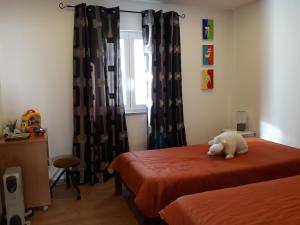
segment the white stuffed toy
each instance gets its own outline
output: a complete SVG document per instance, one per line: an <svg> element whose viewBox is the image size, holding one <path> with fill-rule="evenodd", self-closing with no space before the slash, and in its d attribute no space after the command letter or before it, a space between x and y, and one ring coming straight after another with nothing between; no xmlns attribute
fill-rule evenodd
<svg viewBox="0 0 300 225"><path fill-rule="evenodd" d="M235 131L228 131L230 132L225 132L215 137L213 138L215 139L208 141L211 146L207 154L210 155L218 155L225 154L225 158L227 159L231 159L234 157L235 153L238 154L244 154L248 152L248 146L244 138L239 134Z"/></svg>

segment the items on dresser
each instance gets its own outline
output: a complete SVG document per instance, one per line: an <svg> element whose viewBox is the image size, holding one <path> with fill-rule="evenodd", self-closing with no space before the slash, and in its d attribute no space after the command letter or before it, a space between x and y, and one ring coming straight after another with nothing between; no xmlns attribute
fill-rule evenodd
<svg viewBox="0 0 300 225"><path fill-rule="evenodd" d="M7 141L22 140L24 140L30 138L30 134L28 133L22 133L18 134L10 134L4 137L4 140Z"/></svg>

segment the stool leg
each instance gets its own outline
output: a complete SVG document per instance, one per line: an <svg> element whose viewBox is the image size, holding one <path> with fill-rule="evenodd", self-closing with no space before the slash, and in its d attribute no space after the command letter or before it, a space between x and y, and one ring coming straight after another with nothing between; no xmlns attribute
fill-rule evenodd
<svg viewBox="0 0 300 225"><path fill-rule="evenodd" d="M53 183L50 188L51 198L53 196L52 191L52 190L57 183L60 179L62 175L67 171L65 170L64 169L56 179L54 183Z"/></svg>
<svg viewBox="0 0 300 225"><path fill-rule="evenodd" d="M66 170L66 180L67 188L70 188L70 173L68 167Z"/></svg>
<svg viewBox="0 0 300 225"><path fill-rule="evenodd" d="M68 169L70 174L71 180L74 188L76 189L77 193L77 200L81 200L81 196L79 187L78 186L78 182L77 184L76 179L73 174L71 170L69 169Z"/></svg>

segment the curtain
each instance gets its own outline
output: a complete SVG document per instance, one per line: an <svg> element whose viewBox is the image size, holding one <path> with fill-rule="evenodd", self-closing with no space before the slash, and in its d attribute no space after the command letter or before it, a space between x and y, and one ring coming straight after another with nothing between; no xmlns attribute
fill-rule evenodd
<svg viewBox="0 0 300 225"><path fill-rule="evenodd" d="M144 48L146 67L150 65L152 72L152 85L151 90L152 106L150 112L150 122L149 149L153 149L180 146L186 145L186 139L183 114L182 87L181 60L179 15L175 12L170 12L164 13L161 11L148 10L142 12L143 39L144 43Z"/></svg>
<svg viewBox="0 0 300 225"><path fill-rule="evenodd" d="M119 8L106 8L99 6L88 6L82 4L75 7L74 30L73 67L74 125L73 154L81 159L81 164L79 170L81 182L88 182L93 184L106 179L108 175L107 171L107 167L114 157L124 152L128 151L128 141L121 82L120 61L120 47L119 40L120 36L119 25Z"/></svg>

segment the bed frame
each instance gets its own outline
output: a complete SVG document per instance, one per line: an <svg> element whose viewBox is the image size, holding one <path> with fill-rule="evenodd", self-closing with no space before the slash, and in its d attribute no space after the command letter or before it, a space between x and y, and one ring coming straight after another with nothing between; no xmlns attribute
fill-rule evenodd
<svg viewBox="0 0 300 225"><path fill-rule="evenodd" d="M119 173L115 172L114 174L115 192L116 195L122 195L125 199L126 200L129 207L133 212L138 222L142 225L167 225L159 216L154 218L151 218L144 215L141 212L135 204L134 201L135 195L133 192L124 181L121 177ZM123 192L123 184L126 189Z"/></svg>

